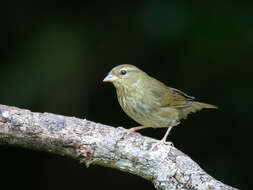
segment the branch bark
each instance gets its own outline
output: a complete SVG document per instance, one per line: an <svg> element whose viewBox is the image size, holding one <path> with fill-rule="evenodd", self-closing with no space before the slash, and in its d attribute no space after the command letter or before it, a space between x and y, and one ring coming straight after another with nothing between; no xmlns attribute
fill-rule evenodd
<svg viewBox="0 0 253 190"><path fill-rule="evenodd" d="M58 115L49 113L35 113L28 110L8 106L0 105L0 145L11 145L53 153L71 157L85 163L86 165L95 164L113 168L135 174L153 182L155 188L160 190L177 189L215 190L235 190L235 188L228 186L216 180L205 172L189 157L174 147L169 145L158 145L155 150L151 151L152 144L158 141L151 138L141 136L139 133L129 134L122 128L116 128L104 125L83 119Z"/></svg>

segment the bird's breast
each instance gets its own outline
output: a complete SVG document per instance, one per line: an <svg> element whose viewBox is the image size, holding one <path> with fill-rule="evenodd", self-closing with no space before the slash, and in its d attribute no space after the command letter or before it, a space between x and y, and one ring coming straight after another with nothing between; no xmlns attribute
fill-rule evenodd
<svg viewBox="0 0 253 190"><path fill-rule="evenodd" d="M164 108L157 104L156 100L149 96L148 92L138 91L133 91L129 92L120 90L122 91L117 91L118 100L120 105L126 114L134 120L144 126L157 128L160 127L166 127L174 125L178 122L179 118L177 110L168 107Z"/></svg>
<svg viewBox="0 0 253 190"><path fill-rule="evenodd" d="M153 102L149 99L145 97L145 94L138 92L132 93L134 92L128 93L124 93L123 95L121 90L120 92L117 92L118 98L119 103L126 114L137 122L143 125L152 127L155 124L151 124L154 119L154 113L157 112L157 107L154 102Z"/></svg>
<svg viewBox="0 0 253 190"><path fill-rule="evenodd" d="M146 102L138 95L133 96L129 95L125 96L118 96L118 99L121 106L126 113L127 111L127 114L132 115L142 116L146 115L152 111L152 109L150 105Z"/></svg>

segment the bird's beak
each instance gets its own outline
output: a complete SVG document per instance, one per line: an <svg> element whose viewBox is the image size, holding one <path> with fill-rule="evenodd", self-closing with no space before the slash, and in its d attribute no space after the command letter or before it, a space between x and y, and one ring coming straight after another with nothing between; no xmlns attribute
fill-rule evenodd
<svg viewBox="0 0 253 190"><path fill-rule="evenodd" d="M111 73L110 73L104 78L103 82L113 82L119 79L118 78L118 77L114 75Z"/></svg>

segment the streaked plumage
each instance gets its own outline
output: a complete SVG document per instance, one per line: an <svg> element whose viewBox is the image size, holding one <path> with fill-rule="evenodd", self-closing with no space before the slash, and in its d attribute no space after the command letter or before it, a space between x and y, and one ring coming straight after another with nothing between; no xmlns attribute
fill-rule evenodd
<svg viewBox="0 0 253 190"><path fill-rule="evenodd" d="M113 68L104 80L106 82L112 82L116 89L118 100L122 108L128 116L145 127L133 128L129 130L133 131L148 127L158 128L165 127L169 127L168 131L162 140L162 142L165 142L168 134L171 127L175 126L179 124L181 119L186 119L188 114L193 113L204 108L216 108L215 106L208 104L198 102L194 101L194 97L188 95L179 90L172 88L168 87L161 82L151 77L147 74L136 67L132 65L124 64L125 65L120 65Z"/></svg>

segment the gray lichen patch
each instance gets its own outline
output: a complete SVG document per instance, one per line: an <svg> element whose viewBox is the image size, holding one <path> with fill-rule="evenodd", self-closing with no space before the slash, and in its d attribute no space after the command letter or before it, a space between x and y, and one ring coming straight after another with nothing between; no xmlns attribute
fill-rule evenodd
<svg viewBox="0 0 253 190"><path fill-rule="evenodd" d="M9 117L10 117L9 111L5 110L0 110L0 121L5 122L10 121Z"/></svg>
<svg viewBox="0 0 253 190"><path fill-rule="evenodd" d="M39 115L40 119L40 123L38 123L42 126L40 127L46 128L48 130L53 132L54 131L59 131L63 130L66 126L66 122L64 117L60 116L55 116L57 115L46 113L44 113Z"/></svg>
<svg viewBox="0 0 253 190"><path fill-rule="evenodd" d="M129 160L125 159L121 159L119 161L118 159L115 163L115 166L120 169L125 171L131 169L133 167L133 163Z"/></svg>
<svg viewBox="0 0 253 190"><path fill-rule="evenodd" d="M9 116L9 111L1 111L1 114L3 118L8 118Z"/></svg>

